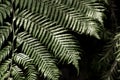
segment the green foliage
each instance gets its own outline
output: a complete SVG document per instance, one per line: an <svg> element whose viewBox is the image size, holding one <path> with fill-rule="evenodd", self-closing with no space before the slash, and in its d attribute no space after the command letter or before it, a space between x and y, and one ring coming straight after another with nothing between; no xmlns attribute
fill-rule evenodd
<svg viewBox="0 0 120 80"><path fill-rule="evenodd" d="M14 80L25 80L25 78L22 71L18 66L14 65L11 70L11 75L12 75Z"/></svg>
<svg viewBox="0 0 120 80"><path fill-rule="evenodd" d="M24 52L33 59L33 63L38 67L38 71L39 71L43 74L44 74L45 77L48 77L48 79L53 79L54 80L58 79L60 71L59 73L59 70L56 65L54 59L53 61L52 57L48 51L47 53L47 50L44 46L43 47L41 43L26 33L24 32L20 32L22 33L19 33L18 37L19 41L22 41L23 43L22 49L23 51Z"/></svg>
<svg viewBox="0 0 120 80"><path fill-rule="evenodd" d="M92 36L96 38L97 39L101 39L104 28L104 22L105 16L104 12L106 8L105 9L104 3L103 1L91 0L0 0L0 80L6 80L4 79L12 80L10 79L17 80L39 80L39 77L43 76L45 79L50 80L59 80L60 76L62 76L62 74L59 68L58 67L59 63L66 64L66 65L71 64L76 68L76 71L79 75L79 70L80 66L79 65L81 58L83 51L80 44L79 39L78 41L75 35L74 37L74 33L78 35Z"/></svg>
<svg viewBox="0 0 120 80"><path fill-rule="evenodd" d="M79 1L75 0L71 0L71 2L67 1L69 0L64 0L63 2L60 0L61 1L53 0L29 0L28 4L24 4L23 6L23 2L27 3L27 1L26 0L20 1L22 0L15 0L16 2L16 7L18 3L20 3L19 7L24 9L25 7L33 12L36 12L48 17L51 20L56 22L57 24L74 31L79 33L80 34L84 34L82 33L88 34L92 36L94 36L99 39L100 38L98 32L99 34L99 30L100 32L102 28L103 30L103 21L104 13L103 15L104 7L103 5L98 3L99 2L83 0ZM37 9L36 7L37 5Z"/></svg>
<svg viewBox="0 0 120 80"><path fill-rule="evenodd" d="M104 67L103 71L104 70L103 72L105 73L102 75L102 80L119 80L120 78L120 71L119 73L120 69L120 48L119 50L120 46L120 35L118 32L112 40L111 40L109 44L105 45L103 52L104 54L101 59L100 62L99 66ZM107 65L106 67L104 66Z"/></svg>
<svg viewBox="0 0 120 80"><path fill-rule="evenodd" d="M37 80L37 73L35 69L34 65L31 64L32 59L31 59L26 55L22 53L19 53L13 57L14 62L20 66L21 65L26 72L24 73L26 77L25 80Z"/></svg>
<svg viewBox="0 0 120 80"><path fill-rule="evenodd" d="M6 57L10 55L11 47L12 46L7 46L1 50L0 53L0 63L5 60Z"/></svg>
<svg viewBox="0 0 120 80"><path fill-rule="evenodd" d="M11 8L11 6L10 6L8 2L8 4L2 3L0 3L0 22L2 25L4 21L2 20L7 18L7 16L10 16L11 10L10 12Z"/></svg>
<svg viewBox="0 0 120 80"><path fill-rule="evenodd" d="M115 58L112 66L108 76L109 79L106 80L119 80L120 78L120 71L119 73L120 69L120 33L117 33L117 34L114 39L115 44L114 49L115 49L114 52Z"/></svg>
<svg viewBox="0 0 120 80"><path fill-rule="evenodd" d="M9 70L9 65L11 64L11 60L9 59L7 60L0 65L0 72L1 70L0 75L0 79L3 80L9 77L10 73L11 72L7 70Z"/></svg>
<svg viewBox="0 0 120 80"><path fill-rule="evenodd" d="M50 49L53 53L55 56L56 57L60 59L60 61L63 60L63 62L67 61L67 63L72 63L79 71L78 67L79 68L78 64L79 54L80 52L76 50L79 50L80 48L77 44L77 42L71 34L67 33L67 30L66 30L60 26L58 25L55 24L57 23L52 22L47 19L44 18L46 17L38 16L37 14L33 14L27 11L22 11L24 12L21 12L18 16L16 20L16 24L23 24L25 30L32 34L34 36L38 38L40 42L46 45L48 49ZM33 17L36 16L35 18ZM37 16L37 20L36 18ZM21 23L18 23L19 22ZM50 41L52 42L49 42Z"/></svg>
<svg viewBox="0 0 120 80"><path fill-rule="evenodd" d="M9 25L7 26L1 26L0 29L0 48L1 48L4 42L9 36L12 31L12 27Z"/></svg>

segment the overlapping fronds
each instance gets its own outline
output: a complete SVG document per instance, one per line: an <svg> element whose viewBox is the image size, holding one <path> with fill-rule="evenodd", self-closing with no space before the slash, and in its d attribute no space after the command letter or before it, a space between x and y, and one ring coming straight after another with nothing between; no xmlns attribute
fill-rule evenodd
<svg viewBox="0 0 120 80"><path fill-rule="evenodd" d="M8 46L4 47L1 51L0 49L0 65L2 61L6 59L5 58L9 56L10 55L11 47L12 46Z"/></svg>
<svg viewBox="0 0 120 80"><path fill-rule="evenodd" d="M72 36L74 35L69 34L64 28L58 25L57 26L55 22L48 21L50 20L45 18L47 17L43 17L36 14L32 13L28 11L24 11L22 12L16 16L16 22L17 26L19 24L23 24L25 30L32 34L34 36L38 38L40 42L44 44L44 45L48 47L47 48L51 50L55 56L55 57L59 58L60 61L66 62L70 64L71 63L79 70L78 60L80 59L79 54L81 53L80 48L78 44L79 42Z"/></svg>
<svg viewBox="0 0 120 80"><path fill-rule="evenodd" d="M103 80L119 80L120 78L120 34L118 33L113 40L111 44L109 44L110 46L109 45L107 49L110 49L106 51L108 51L106 55L103 57L105 59L101 59L106 61L102 61L105 62L105 64L109 65L112 67L108 69L111 69L107 71L109 72L104 72L107 74L103 76ZM112 62L112 66L111 64Z"/></svg>
<svg viewBox="0 0 120 80"><path fill-rule="evenodd" d="M10 60L5 60L5 62L1 64L0 65L0 80L6 80L4 79L10 76L7 76L11 74L10 73L8 70L9 70L9 65L11 64L11 60L9 59Z"/></svg>
<svg viewBox="0 0 120 80"><path fill-rule="evenodd" d="M23 74L24 74L20 68L18 66L14 65L13 67L12 65L11 74L12 75L14 80L25 80L25 78Z"/></svg>
<svg viewBox="0 0 120 80"><path fill-rule="evenodd" d="M96 19L102 23L103 22L103 18L105 17L104 13L103 13L105 10L104 4L99 2L98 0L44 0L47 1L52 1L54 4L54 2L58 4L61 4L66 5L71 8L73 8L79 12L79 14L81 14L88 17Z"/></svg>
<svg viewBox="0 0 120 80"><path fill-rule="evenodd" d="M10 25L6 26L0 26L0 49L1 47L4 42L8 37L12 31L12 27Z"/></svg>
<svg viewBox="0 0 120 80"><path fill-rule="evenodd" d="M18 40L20 43L23 42L23 44L22 48L23 52L30 56L33 60L33 63L38 67L38 71L40 71L44 76L45 77L49 78L47 79L57 80L58 80L58 79L60 75L59 75L60 73L56 65L55 66L55 62L52 58L50 54L44 46L42 46L42 44L38 41L29 35L25 32L20 33L18 35L18 39L20 40Z"/></svg>
<svg viewBox="0 0 120 80"><path fill-rule="evenodd" d="M105 15L104 14L105 9L104 4L100 2L103 0L49 0L0 0L0 80L39 80L40 75L44 76L45 79L50 80L58 80L61 75L61 73L57 66L57 64L62 63L72 64L77 70L79 74L79 60L81 59L80 55L83 51L80 46L79 42L75 36L74 37L75 34L79 35L83 34L93 36L97 38L98 39L100 39L102 31L104 28L104 19ZM116 60L118 61L118 57Z"/></svg>
<svg viewBox="0 0 120 80"><path fill-rule="evenodd" d="M11 10L10 2L5 0L4 3L1 3L2 1L0 3L0 22L2 25L4 21L2 21L8 17L6 16L10 16ZM6 3L6 4L5 5L5 3Z"/></svg>
<svg viewBox="0 0 120 80"><path fill-rule="evenodd" d="M26 0L20 1L22 0L15 0L15 2L16 6L19 2L21 4L19 4L21 8L26 8L32 11L32 12L36 12L41 14L45 16L48 16L46 17L51 19L50 20L54 21L58 24L64 27L72 30L81 34L83 33L88 34L92 36L94 36L99 39L100 38L98 33L102 31L103 27L103 20L104 12L103 14L104 8L104 6L98 2L94 2L89 0L90 1L80 0L81 1L75 0L70 0L72 1L66 0L62 0L64 1L60 0L61 1L54 0L29 0L29 2L30 3L26 4L27 2ZM24 2L25 4L22 3ZM71 4L68 4L69 3Z"/></svg>
<svg viewBox="0 0 120 80"><path fill-rule="evenodd" d="M116 61L115 61L111 67L111 69L107 72L105 73L108 73L104 75L103 80L120 80L120 62Z"/></svg>
<svg viewBox="0 0 120 80"><path fill-rule="evenodd" d="M24 74L26 75L25 80L37 80L37 72L33 64L31 63L32 59L31 59L26 55L22 53L18 53L17 55L17 52L13 59L15 63L19 65L20 67L20 65L24 68L25 72Z"/></svg>
<svg viewBox="0 0 120 80"><path fill-rule="evenodd" d="M8 71L5 73L4 74L1 78L1 80L10 79L12 79L8 76L10 76L10 71Z"/></svg>
<svg viewBox="0 0 120 80"><path fill-rule="evenodd" d="M115 44L116 43L112 40L108 42L107 42L103 48L102 52L101 53L102 58L101 58L99 62L101 63L105 63L102 65L109 64L110 64L111 61L114 60L114 56L115 58L114 53L114 49L113 51Z"/></svg>

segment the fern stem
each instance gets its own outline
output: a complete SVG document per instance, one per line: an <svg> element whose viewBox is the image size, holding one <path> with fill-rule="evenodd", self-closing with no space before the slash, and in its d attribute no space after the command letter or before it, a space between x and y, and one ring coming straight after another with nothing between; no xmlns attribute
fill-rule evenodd
<svg viewBox="0 0 120 80"><path fill-rule="evenodd" d="M10 57L12 57L11 61L10 70L10 77L11 75L11 71L12 73L11 69L12 71L13 59L13 58L15 54L14 52L15 48L15 33L14 20L13 20L15 16L14 6L12 5L14 5L14 1L12 0L11 1L12 13L12 25L11 23L12 29L12 47L11 51L12 49L11 53L12 51L12 56Z"/></svg>

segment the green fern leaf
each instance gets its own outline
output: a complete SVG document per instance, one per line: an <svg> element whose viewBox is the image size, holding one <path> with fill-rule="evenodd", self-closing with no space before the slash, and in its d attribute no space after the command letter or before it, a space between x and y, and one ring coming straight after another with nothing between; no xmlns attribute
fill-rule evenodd
<svg viewBox="0 0 120 80"><path fill-rule="evenodd" d="M17 66L13 66L11 71L11 75L12 75L14 80L25 80L25 77L23 77L23 73L21 69Z"/></svg>
<svg viewBox="0 0 120 80"><path fill-rule="evenodd" d="M20 7L26 8L25 7L32 10L33 11L38 12L36 11L40 11L40 8L44 7L42 5L44 4L41 2L47 3L45 2L49 3L53 3L58 5L62 5L63 7L60 8L64 8L64 6L67 6L70 10L70 8L75 9L76 13L78 10L79 14L85 15L83 16L87 16L91 18L98 19L102 24L103 22L104 13L103 13L105 10L104 4L103 4L96 0L92 1L93 0L30 0L28 3L28 6L27 4L23 4L23 1L19 0L14 0L17 2L14 2L18 5L19 2ZM38 9L39 7L39 10L35 8L36 6L36 4ZM25 3L27 3L27 2L28 1L24 0ZM35 9L32 9L33 8Z"/></svg>
<svg viewBox="0 0 120 80"><path fill-rule="evenodd" d="M28 11L24 11L20 13L16 18L16 21L17 23L19 19L19 23L20 25L22 21L23 22L22 24L24 25L24 29L40 40L40 42L47 46L48 48L49 49L54 53L55 57L59 58L59 61L67 62L68 64L72 63L78 70L79 72L78 60L80 59L79 55L81 52L79 45L76 44L80 43L70 34L66 32L68 31L66 30L62 27L58 25L57 26L55 22L48 21L50 20L45 18L47 17L43 17L36 14L31 13Z"/></svg>
<svg viewBox="0 0 120 80"><path fill-rule="evenodd" d="M100 37L98 33L103 31L101 31L103 27L103 22L102 15L103 17L103 12L97 12L97 10L103 10L102 9L101 7L104 7L102 6L100 6L100 9L99 8L96 4L98 3L94 3L95 4L93 5L89 5L92 4L94 4L90 2L91 1L86 1L88 2L81 0L83 1L76 1L76 0L72 2L78 3L78 5L76 6L70 7L66 4L67 5L63 4L58 4L50 2L52 1L46 0L45 1L43 0L39 1L35 0L36 1L31 0L29 1L30 5L25 5L27 9L31 10L32 12L36 12L48 17L49 18L51 19L49 20L55 21L57 24L69 29L70 29L81 34L83 34L83 33L88 35L88 34L97 38L100 39ZM74 7L80 7L80 11L75 9ZM24 4L20 3L21 6ZM93 6L96 6L94 10L94 7ZM64 1L67 1L65 3L68 1L65 0ZM86 3L89 2L91 3ZM36 7L37 4L37 9ZM59 1L58 3L60 3ZM85 11L82 11L83 10Z"/></svg>
<svg viewBox="0 0 120 80"><path fill-rule="evenodd" d="M114 62L113 62L111 67L109 71L105 73L107 74L104 76L103 75L103 80L119 80L120 79L119 75L120 77L120 71L119 73L120 69L120 33L118 33L113 40L113 44L112 42L111 45L110 50L107 51L111 51L109 53L106 57L108 58L109 62L109 63L114 60ZM114 57L113 58L111 61L110 56ZM111 53L112 51L112 54L109 54Z"/></svg>
<svg viewBox="0 0 120 80"><path fill-rule="evenodd" d="M92 1L93 0L62 0L64 1L60 0L53 0L51 1L56 1L56 3L60 3L68 6L71 8L73 7L75 10L79 11L79 13L85 16L96 19L102 23L103 25L103 17L105 16L103 12L105 11L105 9L104 5L96 0Z"/></svg>
<svg viewBox="0 0 120 80"><path fill-rule="evenodd" d="M3 73L5 74L1 77L3 78L0 78L0 80L4 80L8 78L9 80L10 72L10 71L5 72L7 73Z"/></svg>
<svg viewBox="0 0 120 80"><path fill-rule="evenodd" d="M0 64L3 60L7 59L5 58L8 57L10 54L11 48L13 47L9 46L4 47L1 51L0 49Z"/></svg>
<svg viewBox="0 0 120 80"><path fill-rule="evenodd" d="M23 43L23 47L22 48L23 52L30 56L33 60L33 63L38 67L38 71L42 71L40 72L45 75L43 76L45 77L49 78L47 79L58 80L60 72L59 71L56 65L54 63L56 62L53 61L49 52L47 52L47 49L41 45L41 43L35 39L31 37L31 36L24 32L20 33L19 32L18 38L19 40L17 41L22 41Z"/></svg>
<svg viewBox="0 0 120 80"><path fill-rule="evenodd" d="M0 80L4 80L4 78L8 77L7 74L9 74L9 70L8 72L9 68L10 64L11 64L11 60L9 59L7 60L5 60L5 62L1 64L0 65Z"/></svg>
<svg viewBox="0 0 120 80"><path fill-rule="evenodd" d="M119 63L120 61L120 33L119 33L115 36L114 40L115 44L114 48L115 46L115 53L114 54L116 55L116 59Z"/></svg>
<svg viewBox="0 0 120 80"><path fill-rule="evenodd" d="M106 4L110 5L108 0L0 0L0 80L37 80L43 75L44 78L48 80L57 80L61 79L61 73L58 68L56 64L62 63L66 65L70 64L70 70L71 68L71 63L77 69L78 73L81 71L82 67L79 71L79 66L80 54L83 52L77 39L82 36L92 36L98 39L99 39L103 40L100 38L104 35L101 34L104 33L104 20L106 16L105 16L104 12L109 13L109 11L105 11L106 7L105 9ZM101 62L103 66L105 63L106 68L104 69L105 73L103 79L104 80L120 80L120 52L119 45L120 41L119 40L120 34L119 34L113 39L114 43L111 44L106 46L108 48L107 51L100 61ZM83 61L89 60L93 60L93 62L96 58L94 59L83 59ZM92 75L95 75L93 74L87 77L91 79ZM99 40L95 42L99 44ZM111 10L110 12L111 13L115 10ZM91 38L89 39L93 40L95 39ZM60 70L63 72L64 74L64 70ZM87 57L86 53L84 56ZM84 67L85 65L80 64ZM76 36L76 32L77 34L79 36ZM84 48L84 45L81 46ZM87 50L92 49L90 48ZM8 22L7 24L5 23ZM100 73L102 72L101 70ZM111 5L110 8L111 9Z"/></svg>
<svg viewBox="0 0 120 80"><path fill-rule="evenodd" d="M33 66L31 62L33 60L31 59L26 55L21 53L18 54L16 54L13 59L15 63L24 67L26 77L25 80L37 80L37 73L34 66Z"/></svg>
<svg viewBox="0 0 120 80"><path fill-rule="evenodd" d="M7 16L10 16L11 11L9 10L11 10L11 6L5 4L1 4L0 2L0 23L3 24L3 19L6 19Z"/></svg>
<svg viewBox="0 0 120 80"><path fill-rule="evenodd" d="M120 62L116 61L112 64L112 65L110 70L107 72L105 73L108 73L103 76L103 80L119 80L120 79L119 74L120 76L120 72L118 71L120 71L120 67L118 66L120 66Z"/></svg>
<svg viewBox="0 0 120 80"><path fill-rule="evenodd" d="M12 31L12 29L11 25L7 26L0 26L0 49L1 47L4 42L8 37Z"/></svg>

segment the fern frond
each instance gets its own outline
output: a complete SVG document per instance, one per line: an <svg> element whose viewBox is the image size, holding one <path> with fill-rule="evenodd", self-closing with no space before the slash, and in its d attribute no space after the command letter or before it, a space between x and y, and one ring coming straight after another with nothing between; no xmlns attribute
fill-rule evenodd
<svg viewBox="0 0 120 80"><path fill-rule="evenodd" d="M7 25L9 26L0 26L0 49L1 47L4 42L8 37L12 31L12 29L11 25Z"/></svg>
<svg viewBox="0 0 120 80"><path fill-rule="evenodd" d="M42 9L44 5L47 5L43 3L47 3L45 2L50 3L52 3L57 5L61 5L62 7L60 8L64 8L64 6L68 7L70 10L70 8L76 10L74 11L78 12L78 14L84 15L84 16L96 19L102 23L103 23L103 17L105 16L103 12L105 11L105 9L104 4L103 4L96 0L93 1L89 0L30 0L27 5L27 1L25 0L23 1L19 0L15 0L15 4L18 5L19 2L20 7L23 8L31 9L32 11L39 12L41 7ZM24 2L25 4L22 3ZM36 7L38 8L35 8Z"/></svg>
<svg viewBox="0 0 120 80"><path fill-rule="evenodd" d="M101 51L102 55L101 53L102 57L99 62L103 63L108 64L113 60L114 60L114 56L115 58L114 53L114 49L113 51L115 44L116 43L112 40L110 41L108 41L103 48L102 53Z"/></svg>
<svg viewBox="0 0 120 80"><path fill-rule="evenodd" d="M62 4L68 6L70 8L74 8L77 12L78 10L79 14L81 14L90 18L92 18L96 19L102 23L103 25L103 19L105 16L103 12L105 11L105 9L104 4L101 3L97 0L91 1L93 0L49 0L53 2L53 3Z"/></svg>
<svg viewBox="0 0 120 80"><path fill-rule="evenodd" d="M0 80L4 80L9 79L10 73L10 71L8 71L5 73L4 74L0 79Z"/></svg>
<svg viewBox="0 0 120 80"><path fill-rule="evenodd" d="M30 56L33 60L33 63L38 67L38 71L40 71L43 75L44 73L44 77L45 77L49 78L47 79L58 80L60 72L59 71L56 65L55 64L54 60L52 60L52 58L50 54L44 46L42 46L42 44L40 42L33 38L25 32L21 32L23 33L19 33L18 38L19 40L17 41L22 41L23 43L23 47L22 48L23 52Z"/></svg>
<svg viewBox="0 0 120 80"><path fill-rule="evenodd" d="M79 55L81 52L80 46L78 44L79 42L72 36L74 35L69 34L67 30L66 30L62 27L58 25L57 26L55 22L48 21L50 20L45 18L47 17L43 17L36 14L31 13L28 11L24 11L20 13L16 18L16 24L20 24L22 23L24 27L24 29L30 33L34 36L38 38L41 43L43 44L54 53L55 57L56 57L60 60L59 61L67 62L68 64L72 63L78 70L79 72L78 60L80 59ZM18 22L20 23L17 23Z"/></svg>
<svg viewBox="0 0 120 80"><path fill-rule="evenodd" d="M25 78L22 71L19 67L15 65L14 67L13 65L11 72L11 76L12 76L14 80L25 80Z"/></svg>
<svg viewBox="0 0 120 80"><path fill-rule="evenodd" d="M37 80L37 73L34 66L31 64L32 59L31 59L26 55L22 53L18 53L17 55L17 52L13 59L16 64L20 65L24 68L26 77L25 80Z"/></svg>
<svg viewBox="0 0 120 80"><path fill-rule="evenodd" d="M113 52L113 53L108 55L108 58L110 58L109 55L113 57L112 62L114 59L114 62L113 62L111 67L109 71L108 71L104 77L106 77L102 80L119 80L120 78L120 33L118 33L113 40L113 41L112 45L113 43L111 50L110 49L111 52L109 53ZM109 62L110 64L110 61Z"/></svg>
<svg viewBox="0 0 120 80"><path fill-rule="evenodd" d="M0 64L0 80L4 79L2 80L4 80L5 75L7 75L9 71L9 67L11 63L11 60L9 59L4 62L5 63Z"/></svg>
<svg viewBox="0 0 120 80"><path fill-rule="evenodd" d="M11 46L7 46L5 47L1 50L0 51L0 63L4 60L5 60L6 57L10 55L10 52L12 47Z"/></svg>
<svg viewBox="0 0 120 80"><path fill-rule="evenodd" d="M103 80L120 80L120 62L116 61L112 64L112 65L110 70L107 72L105 73L108 73L103 76Z"/></svg>
<svg viewBox="0 0 120 80"><path fill-rule="evenodd" d="M0 4L0 23L3 24L3 20L7 18L7 16L10 16L11 10L11 6L7 4L1 3Z"/></svg>
<svg viewBox="0 0 120 80"><path fill-rule="evenodd" d="M92 15L93 16L95 17L95 14L94 13L96 12L93 7L91 10L90 6L89 8L90 2L89 5L88 5L87 1L86 4L87 6L84 6L86 5L82 3L83 2L85 3L85 1L81 1L82 2L80 3L78 4L83 6L81 8L80 6L80 11L81 11L80 13L77 9L76 11L72 6L72 8L67 6L67 5L52 3L51 1L47 0L44 1L44 0L39 1L35 0L36 1L30 0L28 4L26 5L22 4L23 1L19 1L21 6L26 6L28 10L31 10L32 12L36 12L48 17L49 19L50 17L50 20L54 21L58 24L64 27L72 30L81 34L83 34L83 33L88 35L88 34L95 37L99 39L100 38L98 33L101 32L101 31L103 27L103 20L100 24L100 21L95 18L95 19L92 16L92 18L88 16L85 16L88 15ZM99 19L103 17L100 16L100 12L99 15L97 12L96 16L97 14L97 17L101 17ZM85 14L86 11L86 15L85 15L82 14ZM36 7L37 4L37 9ZM88 9L90 8L90 10ZM100 10L102 10L101 8ZM81 10L85 10L83 11ZM102 15L102 12L101 13Z"/></svg>

